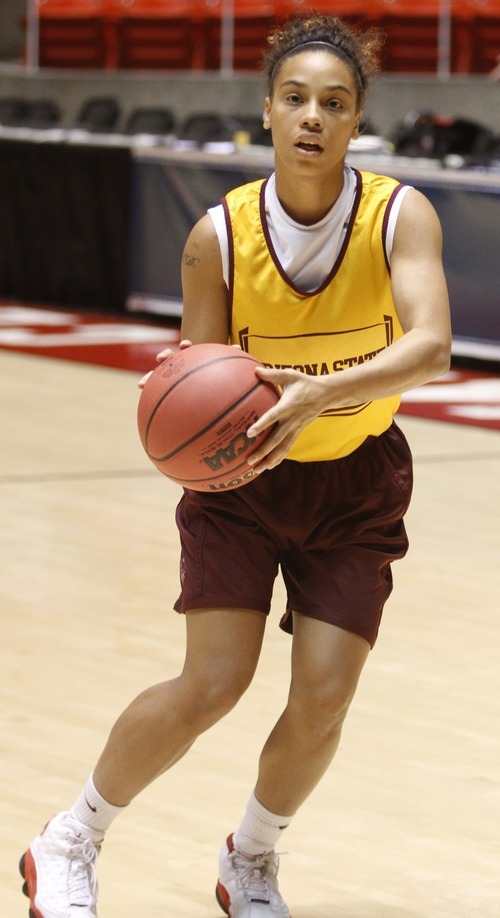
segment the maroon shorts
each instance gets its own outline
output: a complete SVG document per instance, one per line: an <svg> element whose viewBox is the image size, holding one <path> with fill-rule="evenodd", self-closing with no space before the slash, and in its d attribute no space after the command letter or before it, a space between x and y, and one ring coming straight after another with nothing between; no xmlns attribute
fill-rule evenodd
<svg viewBox="0 0 500 918"><path fill-rule="evenodd" d="M197 608L244 608L269 613L275 578L280 568L287 591L287 608L280 624L283 629L292 633L292 610L361 635L373 646L376 640L383 607L392 589L391 561L404 557L409 546L403 520L409 504L412 487L412 464L409 446L396 424L382 435L368 440L350 456L338 460L303 463L287 460L239 489L221 493L184 492L175 514L182 545L180 572L182 592L174 607L178 613Z"/></svg>

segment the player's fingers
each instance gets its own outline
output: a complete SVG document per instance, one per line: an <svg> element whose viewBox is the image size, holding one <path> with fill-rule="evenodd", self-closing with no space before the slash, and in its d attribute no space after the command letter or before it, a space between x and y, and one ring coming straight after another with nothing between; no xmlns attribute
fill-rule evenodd
<svg viewBox="0 0 500 918"><path fill-rule="evenodd" d="M172 354L175 352L170 348L166 348L166 349L158 353L156 357L156 362L161 363L162 362Z"/></svg>
<svg viewBox="0 0 500 918"><path fill-rule="evenodd" d="M138 388L143 389L147 381L151 375L153 371L150 371L141 378L138 383Z"/></svg>
<svg viewBox="0 0 500 918"><path fill-rule="evenodd" d="M290 434L280 441L277 446L266 449L268 445L268 441L259 449L248 456L247 461L254 473L258 475L264 471L276 467L286 456L295 438L291 432Z"/></svg>
<svg viewBox="0 0 500 918"><path fill-rule="evenodd" d="M156 360L160 363L170 356L175 351L171 348L167 348L157 354ZM187 339L182 339L179 344L179 349L182 350L188 347L192 346L192 342Z"/></svg>

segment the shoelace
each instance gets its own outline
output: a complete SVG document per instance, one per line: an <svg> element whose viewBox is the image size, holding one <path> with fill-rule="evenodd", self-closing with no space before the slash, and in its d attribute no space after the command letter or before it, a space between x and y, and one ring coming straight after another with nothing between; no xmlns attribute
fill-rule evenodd
<svg viewBox="0 0 500 918"><path fill-rule="evenodd" d="M82 906L93 905L97 899L97 879L96 864L100 846L95 844L88 838L83 841L76 836L70 836L68 840L70 844L70 867L68 877L68 898L72 906Z"/></svg>
<svg viewBox="0 0 500 918"><path fill-rule="evenodd" d="M278 856L272 852L249 859L234 851L230 855L241 885L250 900L255 901L270 902L271 897L268 882L269 873L277 877L279 861Z"/></svg>

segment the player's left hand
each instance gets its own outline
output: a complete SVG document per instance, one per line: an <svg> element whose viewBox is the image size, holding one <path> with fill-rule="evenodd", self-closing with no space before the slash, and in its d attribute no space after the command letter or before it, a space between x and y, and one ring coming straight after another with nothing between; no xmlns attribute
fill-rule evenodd
<svg viewBox="0 0 500 918"><path fill-rule="evenodd" d="M281 397L276 405L259 418L247 431L248 437L255 437L274 425L274 429L263 443L249 456L248 461L256 474L276 466L283 460L300 432L328 406L327 394L321 377L314 377L292 369L276 370L258 367L256 372L260 378L275 384L283 391Z"/></svg>

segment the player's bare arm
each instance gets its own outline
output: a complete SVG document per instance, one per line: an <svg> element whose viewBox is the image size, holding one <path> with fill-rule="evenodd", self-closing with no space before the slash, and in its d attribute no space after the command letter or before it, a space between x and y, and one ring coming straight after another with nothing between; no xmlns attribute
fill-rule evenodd
<svg viewBox="0 0 500 918"><path fill-rule="evenodd" d="M228 312L227 289L223 279L222 265L219 244L211 218L206 214L195 226L191 232L185 245L182 258L183 313L180 348L203 342L228 343ZM159 364L173 352L170 346L158 353L156 359ZM147 373L139 382L139 388L143 388L151 373Z"/></svg>
<svg viewBox="0 0 500 918"><path fill-rule="evenodd" d="M183 313L181 335L183 339L188 339L194 344L206 342L221 343L228 343L228 291L223 279L222 264L219 242L210 216L206 214L195 226L189 236L185 246L182 261Z"/></svg>

